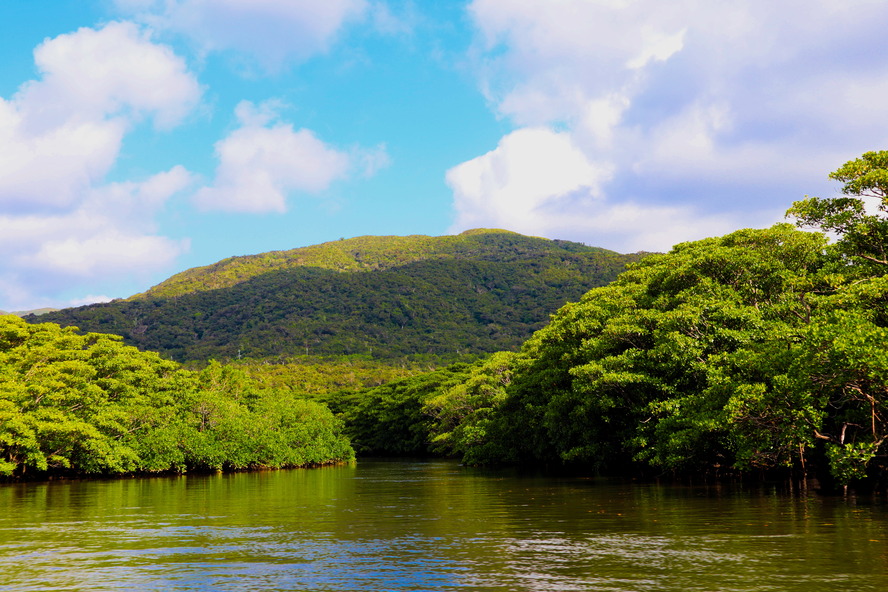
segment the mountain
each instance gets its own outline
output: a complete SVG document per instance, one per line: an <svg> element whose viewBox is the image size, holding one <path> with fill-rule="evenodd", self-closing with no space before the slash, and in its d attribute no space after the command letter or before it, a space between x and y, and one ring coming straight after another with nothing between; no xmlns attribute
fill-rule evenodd
<svg viewBox="0 0 888 592"><path fill-rule="evenodd" d="M171 297L198 291L205 291L229 287L269 272L308 267L344 272L383 270L432 259L474 259L500 261L513 261L554 249L565 252L593 252L604 254L612 252L567 241L551 241L496 229L474 229L455 235L433 237L422 235L398 236L363 236L284 251L275 251L254 255L232 257L207 266L193 268L175 275L144 293L133 296L130 300L154 297Z"/></svg>
<svg viewBox="0 0 888 592"><path fill-rule="evenodd" d="M0 315L5 315L5 314L18 316L23 317L30 315L38 316L41 315L58 310L54 308L40 308L36 309L23 311L13 311L9 312L0 310Z"/></svg>
<svg viewBox="0 0 888 592"><path fill-rule="evenodd" d="M454 236L360 237L291 250L230 258L208 266L191 269L129 299L47 313L38 320L78 326L81 330L120 334L128 344L160 352L178 361L298 355L368 355L381 360L429 356L442 359L516 348L566 301L576 300L589 289L609 283L630 262L638 260L643 254L625 255L572 242L543 239L499 230L475 230Z"/></svg>

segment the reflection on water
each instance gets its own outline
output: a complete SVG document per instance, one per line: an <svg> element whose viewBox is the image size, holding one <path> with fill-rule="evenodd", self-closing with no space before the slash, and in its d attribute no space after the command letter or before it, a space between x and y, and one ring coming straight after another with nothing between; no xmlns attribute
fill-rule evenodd
<svg viewBox="0 0 888 592"><path fill-rule="evenodd" d="M362 461L358 465L306 470L163 478L0 485L0 590L434 590L547 591L594 590L621 591L703 591L888 590L888 508L883 504L740 491L735 489L626 484L598 480L545 478L463 468L451 462Z"/></svg>

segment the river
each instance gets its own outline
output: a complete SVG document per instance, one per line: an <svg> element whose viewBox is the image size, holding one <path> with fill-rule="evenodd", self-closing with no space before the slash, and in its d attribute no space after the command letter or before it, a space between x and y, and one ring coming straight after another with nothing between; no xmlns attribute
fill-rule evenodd
<svg viewBox="0 0 888 592"><path fill-rule="evenodd" d="M548 477L471 469L446 461L421 462L364 460L354 465L301 470L135 479L67 481L0 485L0 590L159 590L506 591L815 591L888 590L888 506L883 500L823 498L810 494L789 495L763 489L625 483L598 479Z"/></svg>

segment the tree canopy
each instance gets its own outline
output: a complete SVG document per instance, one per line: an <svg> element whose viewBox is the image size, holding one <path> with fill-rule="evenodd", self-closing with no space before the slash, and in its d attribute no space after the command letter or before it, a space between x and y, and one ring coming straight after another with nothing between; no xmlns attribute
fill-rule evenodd
<svg viewBox="0 0 888 592"><path fill-rule="evenodd" d="M754 472L817 477L825 484L875 482L886 479L885 441L888 436L888 276L861 272L824 234L798 231L787 223L762 230L741 230L725 236L676 245L669 253L650 256L633 265L610 285L591 290L578 302L565 305L515 353L501 353L431 382L414 376L409 383L428 388L388 385L387 392L402 392L399 409L411 409L398 420L410 434L424 433L429 450L456 455L471 464L507 463L573 465L604 472L625 471L659 474L738 474Z"/></svg>
<svg viewBox="0 0 888 592"><path fill-rule="evenodd" d="M888 265L888 220L884 214L888 209L888 151L872 151L864 154L859 158L849 161L828 176L843 183L842 192L845 197L823 198L814 197L795 202L786 215L796 218L798 226L819 228L825 231L838 233L841 237L837 244L845 255L879 265Z"/></svg>
<svg viewBox="0 0 888 592"><path fill-rule="evenodd" d="M117 336L94 333L81 334L74 328L63 328L53 323L29 324L15 316L0 316L0 476L150 473L298 466L329 463L353 458L353 452L341 431L340 422L321 404L297 399L285 392L261 388L241 371L214 363L200 372L183 371L176 363L126 345Z"/></svg>

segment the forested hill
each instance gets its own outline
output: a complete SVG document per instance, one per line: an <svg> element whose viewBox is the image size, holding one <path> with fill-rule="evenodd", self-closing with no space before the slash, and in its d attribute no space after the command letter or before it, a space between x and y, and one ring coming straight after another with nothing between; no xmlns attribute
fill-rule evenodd
<svg viewBox="0 0 888 592"><path fill-rule="evenodd" d="M38 320L78 326L83 330L123 335L128 344L159 352L179 361L298 355L369 355L377 359L423 358L452 359L463 355L515 349L567 301L576 300L591 288L607 284L641 254L625 255L572 242L529 237L504 231L478 230L456 236L360 237L301 249L228 259L207 267L186 271L132 299L63 310L44 315Z"/></svg>
<svg viewBox="0 0 888 592"><path fill-rule="evenodd" d="M38 309L29 310L23 311L8 311L0 310L0 315L13 315L23 317L23 316L32 315L38 316L43 314L57 310L58 309L52 308L40 308Z"/></svg>
<svg viewBox="0 0 888 592"><path fill-rule="evenodd" d="M421 261L447 259L462 259L504 262L510 262L539 258L549 254L560 255L581 253L611 256L616 254L606 250L568 241L553 241L495 229L474 229L458 235L434 237L422 235L398 236L362 236L288 250L228 258L211 265L193 268L177 274L131 299L177 296L188 293L229 287L270 272L305 267L317 268L341 272L371 271L389 269Z"/></svg>

